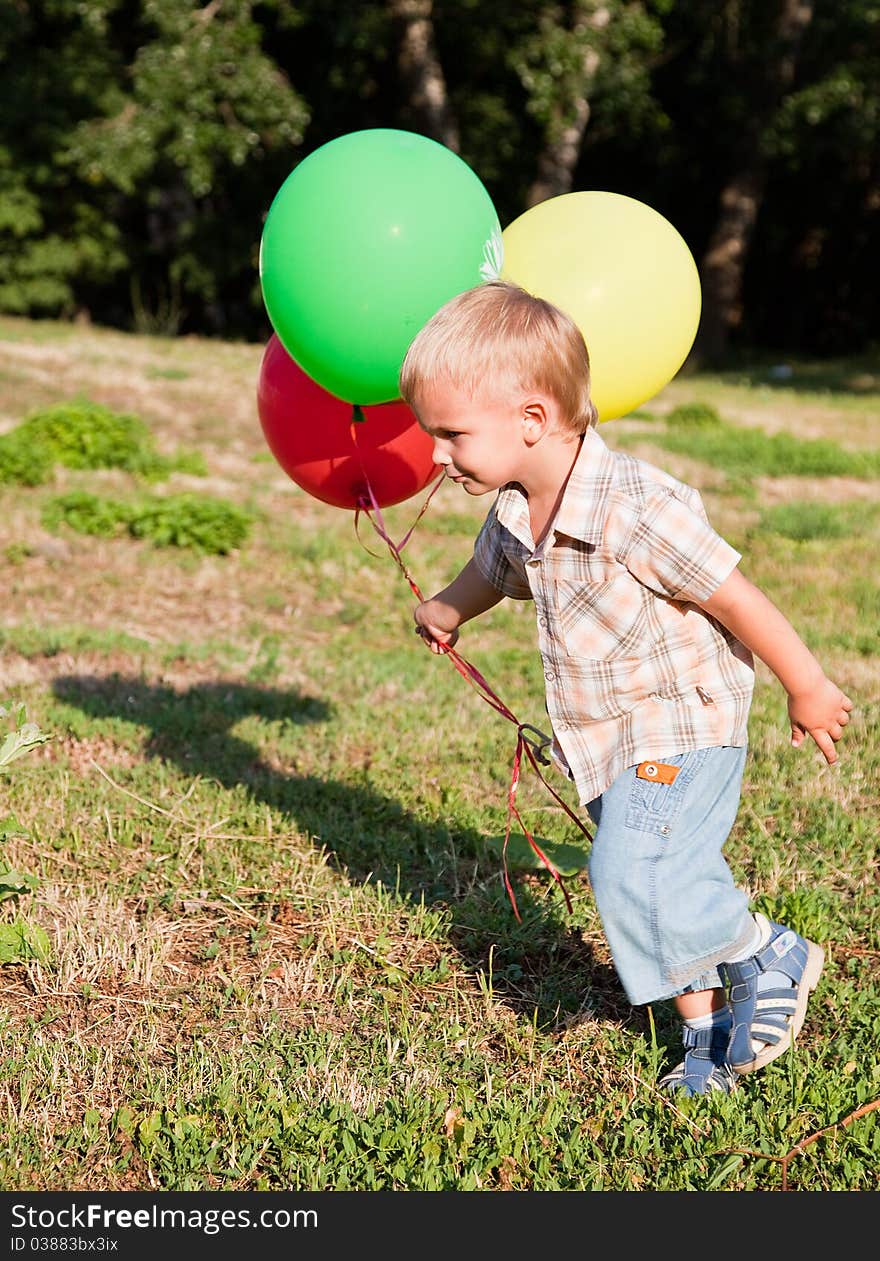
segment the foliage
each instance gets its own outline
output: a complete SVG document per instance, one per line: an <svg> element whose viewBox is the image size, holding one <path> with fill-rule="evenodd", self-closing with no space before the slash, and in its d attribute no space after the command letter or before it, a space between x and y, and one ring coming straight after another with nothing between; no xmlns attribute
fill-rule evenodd
<svg viewBox="0 0 880 1261"><path fill-rule="evenodd" d="M599 126L614 131L625 126L640 132L662 124L651 92L651 63L662 47L663 33L658 19L643 3L626 0L608 0L600 5L591 0L579 0L569 7L554 3L537 5L520 41L511 48L509 58L527 93L526 111L539 121L548 139L554 141L573 120L573 108L584 99L599 110Z"/></svg>
<svg viewBox="0 0 880 1261"><path fill-rule="evenodd" d="M0 705L0 719L12 720L13 726L0 743L0 770L4 770L14 761L28 753L51 738L40 730L38 724L27 720L27 708L23 703L15 705ZM9 821L0 822L0 840L6 840L9 834L5 826Z"/></svg>
<svg viewBox="0 0 880 1261"><path fill-rule="evenodd" d="M150 539L155 545L188 548L203 554L228 554L241 547L247 537L251 521L251 515L225 500L202 497L192 494L183 494L162 498L156 497L137 506L129 519L129 529L134 536Z"/></svg>
<svg viewBox="0 0 880 1261"><path fill-rule="evenodd" d="M162 456L156 451L153 437L146 423L136 415L115 413L103 406L85 401L72 401L37 412L0 438L0 481L37 485L45 481L55 463L74 469L120 468L156 481L174 470L205 474L204 460L199 453L179 453L173 457Z"/></svg>
<svg viewBox="0 0 880 1261"><path fill-rule="evenodd" d="M280 68L264 53L250 0L203 6L195 0L89 0L75 5L66 0L49 0L38 6L13 6L13 19L0 34L0 51L10 69L0 103L0 234L0 310L71 313L75 306L98 298L119 324L134 317L126 273L138 277L141 318L150 319L182 287L186 305L199 304L199 322L222 321L222 297L245 310L254 302L255 236L273 188L289 170L291 146L299 143L308 114ZM40 102L36 127L33 100Z"/></svg>
<svg viewBox="0 0 880 1261"><path fill-rule="evenodd" d="M28 959L48 960L50 952L49 940L45 930L17 916L13 921L0 922L0 964L24 961ZM0 746L0 773L8 771L10 764L50 739L35 723L27 720L27 707L22 703L0 705L0 719L12 720L12 729L8 730ZM0 856L0 903L34 891L40 883L36 877L9 864ZM26 832L12 814L0 819L0 846L15 836L27 836Z"/></svg>
<svg viewBox="0 0 880 1261"><path fill-rule="evenodd" d="M0 964L19 963L32 959L48 963L51 953L51 947L48 935L41 927L29 923L19 916L9 922L0 922ZM0 870L0 883L3 879L3 874Z"/></svg>
<svg viewBox="0 0 880 1261"><path fill-rule="evenodd" d="M0 32L0 59L4 68L0 86L0 309L19 313L72 315L78 306L78 295L94 283L102 285L125 267L130 246L112 217L114 208L96 202L87 180L80 180L66 159L66 149L79 119L113 109L113 83L122 70L123 50L109 22L114 0L87 0L79 5L66 0L44 0L39 4L6 5Z"/></svg>
<svg viewBox="0 0 880 1261"><path fill-rule="evenodd" d="M270 331L259 292L258 251L263 219L277 190L298 162L331 138L366 127L427 128L424 101L406 85L399 66L405 5L384 0L335 7L320 0L223 0L45 0L8 5L0 37L0 311L36 315L88 313L101 322L169 335L195 331L265 340ZM766 177L764 199L748 259L738 341L829 353L867 349L877 339L876 236L875 158L880 130L875 44L878 0L817 0L798 48L796 74L776 101L773 89L787 78L775 31L782 6L757 0L571 0L512 5L496 0L435 0L430 9L434 50L460 152L488 187L504 225L523 212L549 149L573 120L586 126L572 175L574 189L607 188L641 199L671 219L700 260L717 217L721 190L746 162L758 161Z"/></svg>
<svg viewBox="0 0 880 1261"><path fill-rule="evenodd" d="M43 507L42 520L47 529L56 530L62 524L83 534L110 537L126 532L135 537L150 539L156 546L186 548L201 554L227 554L241 547L246 540L251 520L250 515L229 502L188 493L163 497L155 496L127 503L84 491L74 491L51 499Z"/></svg>
<svg viewBox="0 0 880 1261"><path fill-rule="evenodd" d="M54 497L46 502L41 513L42 524L49 530L56 531L63 524L80 533L103 537L112 537L126 531L132 509L122 502L81 490Z"/></svg>
<svg viewBox="0 0 880 1261"><path fill-rule="evenodd" d="M0 436L0 484L13 484L27 486L36 486L46 482L51 475L53 467L53 460L47 448L29 441L22 431L20 426Z"/></svg>

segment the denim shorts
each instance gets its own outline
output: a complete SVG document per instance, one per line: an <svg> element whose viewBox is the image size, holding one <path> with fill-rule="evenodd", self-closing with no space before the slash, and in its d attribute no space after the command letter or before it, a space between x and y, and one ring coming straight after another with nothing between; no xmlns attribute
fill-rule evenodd
<svg viewBox="0 0 880 1261"><path fill-rule="evenodd" d="M635 765L628 768L586 808L596 826L589 864L590 881L602 925L620 981L633 1006L722 985L716 965L742 950L755 931L746 893L737 887L722 851L738 811L746 747L718 746L652 759L681 768L671 784L637 778Z"/></svg>

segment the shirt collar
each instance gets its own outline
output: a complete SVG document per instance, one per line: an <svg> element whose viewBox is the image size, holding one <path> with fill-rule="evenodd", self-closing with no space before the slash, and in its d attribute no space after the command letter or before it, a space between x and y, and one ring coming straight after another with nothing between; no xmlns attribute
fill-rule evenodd
<svg viewBox="0 0 880 1261"><path fill-rule="evenodd" d="M564 491L562 501L552 524L552 530L588 542L598 542L603 533L606 513L606 502L616 477L614 456L595 429L589 428L584 435L582 444ZM519 483L509 483L499 491L495 508L497 520L526 546L532 546L529 520L527 495Z"/></svg>

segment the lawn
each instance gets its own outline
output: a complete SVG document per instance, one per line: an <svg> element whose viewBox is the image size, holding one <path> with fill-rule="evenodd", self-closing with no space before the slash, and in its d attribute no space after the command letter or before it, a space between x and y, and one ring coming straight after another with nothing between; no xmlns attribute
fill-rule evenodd
<svg viewBox="0 0 880 1261"><path fill-rule="evenodd" d="M668 1007L630 1008L611 965L586 876L588 842L528 766L517 796L523 820L558 864L572 906L518 833L507 854L520 920L504 890L502 845L515 730L447 661L427 653L412 631L412 590L369 522L304 494L267 452L255 409L261 347L195 339L163 340L74 325L0 318L0 445L27 419L63 405L141 419L155 447L148 461L82 468L51 461L30 485L0 456L0 704L20 705L46 739L0 771L0 950L0 1190L877 1190L880 1149L880 940L877 886L880 677L880 377L869 362L753 364L723 375L682 375L631 417L603 424L602 437L699 486L712 522L744 555L742 567L782 608L856 706L834 768L812 747L790 749L782 689L759 664L743 803L726 852L756 906L824 944L827 963L797 1046L729 1097L672 1102L653 1083L678 1056L678 1033ZM464 632L458 646L520 720L543 727L543 689L530 604L506 601ZM403 553L412 576L426 593L446 583L466 559L487 505L446 484L435 494ZM391 537L403 538L425 496L385 510ZM550 784L573 810L570 788L556 776Z"/></svg>

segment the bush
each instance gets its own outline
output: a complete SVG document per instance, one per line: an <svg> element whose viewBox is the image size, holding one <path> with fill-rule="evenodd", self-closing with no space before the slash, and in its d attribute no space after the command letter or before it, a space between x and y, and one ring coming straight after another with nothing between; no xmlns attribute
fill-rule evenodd
<svg viewBox="0 0 880 1261"><path fill-rule="evenodd" d="M164 498L156 498L137 509L129 519L129 529L133 535L151 539L156 546L186 547L202 553L226 554L240 547L247 537L251 518L247 513L227 501L204 498L190 493Z"/></svg>
<svg viewBox="0 0 880 1261"><path fill-rule="evenodd" d="M53 498L43 509L42 520L47 529L57 530L62 524L81 533L109 538L126 531L134 537L150 539L155 545L188 548L203 554L226 554L242 546L248 534L251 518L247 513L227 501L190 494L163 497L155 496L128 503L100 497L87 492L73 492Z"/></svg>
<svg viewBox="0 0 880 1261"><path fill-rule="evenodd" d="M53 466L59 464L72 469L118 468L155 480L177 470L202 475L206 472L203 459L197 452L179 453L173 457L164 457L155 450L153 437L146 423L137 415L115 413L104 406L86 401L76 401L57 405L34 414L0 439L0 480L35 486L46 481Z"/></svg>
<svg viewBox="0 0 880 1261"><path fill-rule="evenodd" d="M52 457L47 449L22 437L20 430L14 430L0 437L0 484L9 484L29 486L41 485L49 478L53 465Z"/></svg>
<svg viewBox="0 0 880 1261"><path fill-rule="evenodd" d="M128 529L129 510L121 503L86 492L71 492L48 501L42 512L42 522L47 529L57 531L59 525L64 524L81 533L106 537L111 537Z"/></svg>

